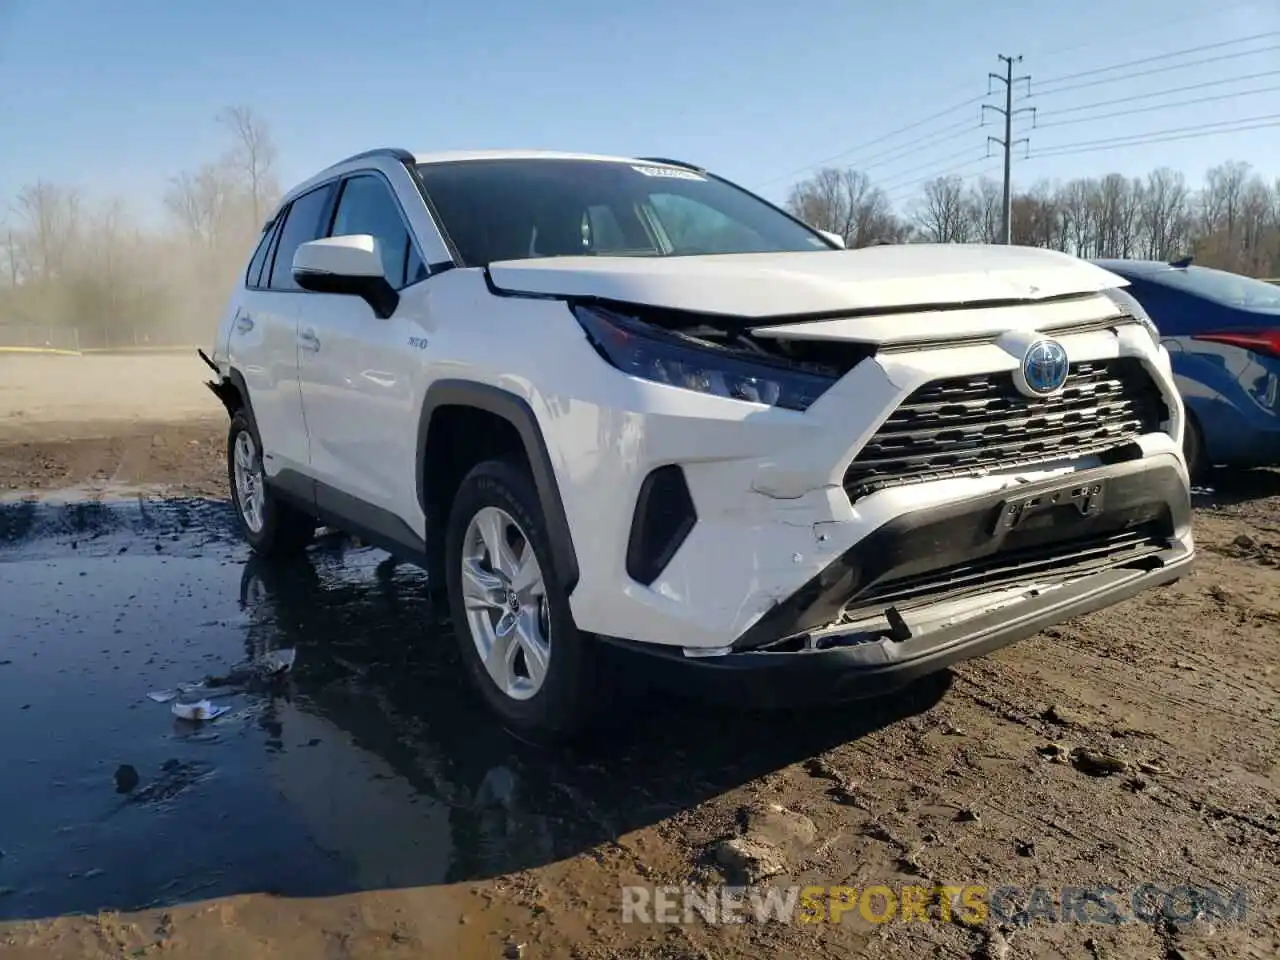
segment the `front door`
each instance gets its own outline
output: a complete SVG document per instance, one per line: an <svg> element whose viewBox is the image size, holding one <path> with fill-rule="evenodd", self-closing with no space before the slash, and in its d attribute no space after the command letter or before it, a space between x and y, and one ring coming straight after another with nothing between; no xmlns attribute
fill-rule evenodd
<svg viewBox="0 0 1280 960"><path fill-rule="evenodd" d="M420 399L413 394L422 357L410 343L421 341L423 331L409 303L421 304L424 299L405 289L426 278L426 270L391 187L381 174L371 172L349 176L341 186L330 236L369 234L378 242L387 279L403 295L400 306L391 318L380 319L363 299L355 296L324 294L308 295L299 329L301 391L309 431L312 473L323 486L316 494L323 506L329 506L370 528L389 535L407 530L422 538L422 513L416 499L416 433Z"/></svg>

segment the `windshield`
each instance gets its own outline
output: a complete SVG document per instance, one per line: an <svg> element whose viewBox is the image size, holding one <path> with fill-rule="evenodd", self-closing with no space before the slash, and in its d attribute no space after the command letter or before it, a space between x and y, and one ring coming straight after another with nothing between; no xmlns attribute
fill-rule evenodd
<svg viewBox="0 0 1280 960"><path fill-rule="evenodd" d="M663 257L696 255L833 250L818 234L745 191L691 170L658 164L539 158L454 161L417 166L430 201L466 266L480 266L503 260L582 255Z"/></svg>
<svg viewBox="0 0 1280 960"><path fill-rule="evenodd" d="M1252 278L1211 268L1192 266L1187 268L1164 271L1152 276L1151 280L1230 306L1243 309L1280 312L1280 287Z"/></svg>

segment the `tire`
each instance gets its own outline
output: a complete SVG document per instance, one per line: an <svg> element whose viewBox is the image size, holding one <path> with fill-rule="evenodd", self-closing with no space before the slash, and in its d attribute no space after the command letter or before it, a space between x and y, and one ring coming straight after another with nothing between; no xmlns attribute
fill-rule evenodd
<svg viewBox="0 0 1280 960"><path fill-rule="evenodd" d="M243 536L255 554L265 558L290 557L300 555L313 540L317 524L314 518L281 500L265 482L260 441L256 430L242 408L232 415L228 434L227 451L228 484L239 527ZM244 458L244 472L238 475L237 456ZM260 491L260 496L255 497L254 489Z"/></svg>
<svg viewBox="0 0 1280 960"><path fill-rule="evenodd" d="M455 493L445 534L445 571L451 616L464 665L476 691L514 734L540 741L564 742L582 737L610 696L593 640L579 632L572 618L567 596L552 566L548 535L531 478L525 469L505 461L486 461L471 469ZM531 548L540 575L541 591L523 588L511 574L527 557ZM505 533L507 560L494 565L483 531ZM491 671L481 650L512 650L513 657L489 657L496 667ZM475 598L484 593L491 605L485 608L468 608L468 597ZM512 586L516 587L517 603L511 603ZM464 578L464 565L474 573ZM509 633L499 634L504 623ZM539 658L546 666L537 670Z"/></svg>
<svg viewBox="0 0 1280 960"><path fill-rule="evenodd" d="M1184 428L1183 451L1187 465L1189 478L1193 483L1203 479L1207 470L1203 442L1203 435L1195 417L1188 411Z"/></svg>

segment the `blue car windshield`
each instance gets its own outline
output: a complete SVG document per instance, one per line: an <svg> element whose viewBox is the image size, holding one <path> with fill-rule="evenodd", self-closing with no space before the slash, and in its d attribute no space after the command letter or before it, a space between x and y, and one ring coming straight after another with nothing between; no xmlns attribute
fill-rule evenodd
<svg viewBox="0 0 1280 960"><path fill-rule="evenodd" d="M1264 312L1280 312L1280 287L1263 281L1211 268L1192 266L1186 268L1163 271L1150 277L1153 281L1235 308Z"/></svg>

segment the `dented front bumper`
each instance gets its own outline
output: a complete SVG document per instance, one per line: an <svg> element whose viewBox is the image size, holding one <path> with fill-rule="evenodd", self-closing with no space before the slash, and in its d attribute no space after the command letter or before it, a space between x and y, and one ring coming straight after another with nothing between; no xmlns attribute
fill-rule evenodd
<svg viewBox="0 0 1280 960"><path fill-rule="evenodd" d="M1189 572L1194 557L1189 496L1181 466L1171 459L1158 466L1138 459L903 514L838 558L788 600L779 604L719 654L693 656L672 647L603 638L610 652L636 661L658 682L714 698L719 692L735 702L766 706L848 699L887 693L924 675L1015 642L1057 623L1115 604L1147 589L1172 582Z"/></svg>
<svg viewBox="0 0 1280 960"><path fill-rule="evenodd" d="M1046 627L1111 605L1143 591L1175 580L1188 573L1192 560L1191 548L1172 548L1163 567L1145 571L1114 570L1098 574L1019 606L1015 611L1003 609L902 642L888 640L862 645L804 649L799 651L730 653L719 657L689 658L670 648L627 641L605 641L611 652L627 659L629 671L643 670L649 681L698 697L763 708L828 703L883 695L899 689L917 679L961 661L986 654L1037 633Z"/></svg>

